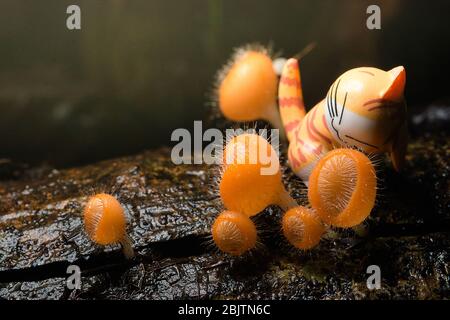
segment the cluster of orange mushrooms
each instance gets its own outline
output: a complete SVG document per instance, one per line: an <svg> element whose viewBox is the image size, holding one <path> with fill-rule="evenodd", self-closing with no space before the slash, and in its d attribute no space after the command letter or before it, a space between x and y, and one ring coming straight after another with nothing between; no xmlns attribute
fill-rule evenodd
<svg viewBox="0 0 450 320"><path fill-rule="evenodd" d="M336 149L320 160L310 176L308 192L308 196L311 208L298 205L283 185L278 156L268 141L257 134L246 133L233 137L227 144L224 150L219 191L225 210L216 219L211 229L214 242L220 250L234 256L240 256L255 248L258 240L256 227L251 217L257 215L270 205L279 205L285 212L281 223L284 236L295 248L306 250L311 249L319 243L327 225L346 228L360 224L370 213L374 203L376 190L376 175L370 160L357 151L350 149ZM125 211L116 198L107 194L97 194L90 198L84 209L84 223L87 234L93 242L99 245L108 245L120 243L127 258L132 258L134 254L130 240L126 232L126 220ZM256 162L252 154L261 154L261 148L269 158L271 162L263 162L256 156ZM272 174L264 174L264 167L272 166L276 162L276 172ZM361 193L362 188L369 186L372 193ZM344 164L347 162L356 164L356 166ZM335 165L340 166L337 172Z"/></svg>
<svg viewBox="0 0 450 320"><path fill-rule="evenodd" d="M257 229L251 218L271 205L278 205L284 213L281 223L282 232L289 243L297 249L308 250L316 246L329 226L344 228L349 228L359 225L368 217L375 203L377 184L374 166L365 154L352 148L335 148L317 160L307 179L309 207L299 206L283 185L278 156L268 141L257 134L248 133L236 136L229 141L224 149L221 179L219 185L220 196L225 209L217 218L212 227L212 236L215 244L221 251L234 256L240 256L255 248L258 242ZM281 119L277 109L277 87L279 79L277 75L276 64L264 49L248 47L237 51L231 62L220 72L217 87L217 102L221 112L227 119L238 122L246 122L262 119L271 123L273 127L281 129L285 119ZM263 174L262 169L269 164L256 161L252 155L267 154L271 161L270 165L276 162L278 169L275 174ZM302 99L300 90L291 85L297 98ZM300 82L300 78L283 80L287 82ZM280 135L284 136L282 129Z"/></svg>
<svg viewBox="0 0 450 320"><path fill-rule="evenodd" d="M375 204L377 188L376 170L366 153L388 153L396 170L402 166L407 145L406 108L403 95L406 77L404 68L399 66L388 71L367 67L351 69L339 77L331 87L326 97L307 113L304 105L297 59L272 59L265 49L246 47L238 50L232 60L219 74L216 93L217 104L223 116L235 122L247 122L261 119L270 122L273 127L280 129L280 136L290 142L288 152L289 164L296 175L300 177L308 188L308 206L299 206L283 185L278 155L274 148L265 138L254 133L244 133L231 138L223 149L220 180L218 188L225 211L219 214L211 228L212 238L219 250L233 256L240 256L254 249L258 242L258 232L252 218L271 205L278 205L284 212L281 223L282 232L289 243L299 250L309 250L318 244L328 227L349 228L359 225L368 217ZM84 220L87 233L94 242L101 245L120 243L127 258L133 257L133 249L125 230L126 224L124 210L115 198L106 194L99 194L90 198L84 210ZM276 168L275 172L265 173L267 167ZM259 155L263 155L270 161L262 161Z"/></svg>
<svg viewBox="0 0 450 320"><path fill-rule="evenodd" d="M268 141L257 134L247 133L232 138L227 144L224 151L224 159L219 187L220 196L226 210L219 215L212 226L212 234L214 242L220 250L234 256L239 256L255 248L257 243L257 231L251 217L257 215L270 205L277 205L285 212L281 221L282 231L286 239L297 249L307 250L317 246L328 225L343 228L350 228L363 222L370 212L374 204L376 192L376 178L375 171L369 159L357 150L340 148L333 150L320 160L310 176L308 187L308 197L311 207L299 206L283 185L278 156ZM269 156L271 163L251 159L251 154L261 154L261 148ZM278 168L274 174L264 174L263 168L272 165L277 162ZM363 189L373 191L361 193ZM225 160L231 151L232 156Z"/></svg>

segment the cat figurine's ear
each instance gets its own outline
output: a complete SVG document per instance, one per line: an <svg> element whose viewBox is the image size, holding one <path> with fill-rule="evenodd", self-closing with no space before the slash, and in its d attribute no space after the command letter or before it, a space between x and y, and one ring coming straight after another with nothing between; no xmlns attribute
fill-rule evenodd
<svg viewBox="0 0 450 320"><path fill-rule="evenodd" d="M387 100L394 101L399 101L403 99L403 95L406 82L406 74L405 70L403 66L398 66L388 71L392 81L386 91L382 93L382 97Z"/></svg>
<svg viewBox="0 0 450 320"><path fill-rule="evenodd" d="M396 171L400 171L403 167L405 162L405 157L407 149L408 137L407 123L408 122L404 121L399 129L395 138L391 146L390 156L393 166Z"/></svg>
<svg viewBox="0 0 450 320"><path fill-rule="evenodd" d="M404 165L408 138L407 123L405 120L400 126L397 133L391 146L390 156L394 169L399 172ZM403 66L398 66L388 71L392 81L391 83L382 96L384 100L400 102L404 99L404 92L406 81L406 74L405 70Z"/></svg>

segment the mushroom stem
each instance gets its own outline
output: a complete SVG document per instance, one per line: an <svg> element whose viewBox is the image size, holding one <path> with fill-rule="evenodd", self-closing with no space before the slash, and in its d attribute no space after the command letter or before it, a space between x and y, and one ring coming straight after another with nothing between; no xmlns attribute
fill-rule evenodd
<svg viewBox="0 0 450 320"><path fill-rule="evenodd" d="M295 199L292 198L287 190L283 187L279 194L279 198L277 203L276 204L282 208L285 212L292 208L299 206Z"/></svg>
<svg viewBox="0 0 450 320"><path fill-rule="evenodd" d="M123 251L124 254L127 259L131 259L134 258L135 254L132 246L132 242L129 236L127 235L125 235L123 239L122 239L120 243L122 247Z"/></svg>
<svg viewBox="0 0 450 320"><path fill-rule="evenodd" d="M264 119L268 121L274 129L278 129L280 141L285 141L287 140L285 132L280 113L278 111L278 106L275 104L269 106L266 111L266 114L264 115Z"/></svg>

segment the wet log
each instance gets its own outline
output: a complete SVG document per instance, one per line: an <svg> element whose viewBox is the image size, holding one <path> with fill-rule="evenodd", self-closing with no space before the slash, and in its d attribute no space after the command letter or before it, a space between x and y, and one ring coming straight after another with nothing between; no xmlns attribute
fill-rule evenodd
<svg viewBox="0 0 450 320"><path fill-rule="evenodd" d="M255 218L260 234L261 247L250 255L235 260L216 251L209 238L210 225L222 208L217 192L217 168L204 165L174 165L170 159L170 150L165 148L73 169L31 168L0 160L0 299L86 299L97 298L120 299L202 299L206 298L249 299L437 299L450 297L449 249L450 245L450 139L446 133L431 132L414 137L408 148L407 166L403 172L395 173L387 162L381 161L378 170L380 192L375 209L366 223L367 234L361 236L352 231L331 229L317 248L306 253L293 250L281 236L279 222L282 213L278 207L270 207ZM138 256L133 260L125 261L118 247L98 248L87 238L82 225L82 209L88 197L96 192L110 192L124 204L129 220L128 230ZM306 204L305 187L289 170L283 157L284 181L299 203ZM66 268L73 263L81 267L82 273L82 289L71 291L66 286ZM381 270L381 289L371 291L366 287L368 265L378 265Z"/></svg>

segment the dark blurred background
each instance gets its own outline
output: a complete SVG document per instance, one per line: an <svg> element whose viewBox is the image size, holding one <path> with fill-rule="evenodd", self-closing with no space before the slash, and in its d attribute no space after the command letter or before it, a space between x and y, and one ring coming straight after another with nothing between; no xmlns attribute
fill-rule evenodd
<svg viewBox="0 0 450 320"><path fill-rule="evenodd" d="M301 66L305 98L308 106L312 106L323 97L331 82L340 74L350 68L366 65L387 69L403 64L407 71L407 100L414 113L427 105L449 97L450 22L450 1L422 1L400 0L377 1L349 0L278 0L266 1L194 0L186 1L164 0L89 0L81 1L43 0L39 1L1 0L0 5L0 157L33 164L45 163L59 167L81 164L170 144L170 134L177 127L193 128L193 120L207 118L210 112L208 104L215 73L231 54L233 48L251 42L272 45L275 51L288 56L298 52L309 43L316 42L317 46L303 61ZM81 8L81 31L71 31L66 28L66 7L77 3ZM366 29L366 7L377 3L381 8L382 30Z"/></svg>

